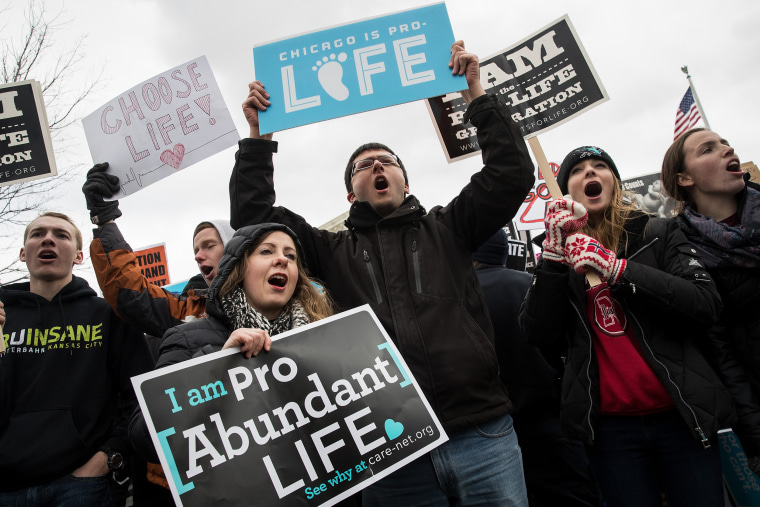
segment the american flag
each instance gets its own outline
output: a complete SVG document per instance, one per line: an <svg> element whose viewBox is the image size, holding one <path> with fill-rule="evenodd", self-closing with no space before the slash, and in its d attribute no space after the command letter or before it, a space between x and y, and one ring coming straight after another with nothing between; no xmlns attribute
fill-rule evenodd
<svg viewBox="0 0 760 507"><path fill-rule="evenodd" d="M694 126L701 118L700 114L692 94L690 86L681 101L677 113L675 122L674 141L682 134Z"/></svg>

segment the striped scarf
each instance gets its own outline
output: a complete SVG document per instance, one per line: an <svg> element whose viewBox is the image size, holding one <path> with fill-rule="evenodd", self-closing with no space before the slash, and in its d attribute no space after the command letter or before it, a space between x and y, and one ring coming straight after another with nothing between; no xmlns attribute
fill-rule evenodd
<svg viewBox="0 0 760 507"><path fill-rule="evenodd" d="M271 336L308 324L310 321L301 303L297 300L292 298L276 319L270 321L248 303L242 287L238 287L221 299L222 309L234 329L245 328L252 328L265 330Z"/></svg>

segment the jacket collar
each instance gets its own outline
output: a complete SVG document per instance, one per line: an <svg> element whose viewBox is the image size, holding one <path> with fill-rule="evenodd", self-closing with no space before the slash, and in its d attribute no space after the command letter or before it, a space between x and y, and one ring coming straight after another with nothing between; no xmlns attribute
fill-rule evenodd
<svg viewBox="0 0 760 507"><path fill-rule="evenodd" d="M350 230L356 230L372 228L376 227L380 221L396 221L407 222L419 219L426 214L425 210L420 204L416 197L412 195L408 195L399 207L391 214L383 219L371 206L367 201L355 201L351 206L349 213L349 218L345 221L346 227Z"/></svg>

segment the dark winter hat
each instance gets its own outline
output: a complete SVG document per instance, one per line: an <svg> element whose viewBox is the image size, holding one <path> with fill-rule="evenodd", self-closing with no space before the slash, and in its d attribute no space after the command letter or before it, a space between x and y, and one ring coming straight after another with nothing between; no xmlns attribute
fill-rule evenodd
<svg viewBox="0 0 760 507"><path fill-rule="evenodd" d="M472 255L472 259L481 262L494 265L505 266L508 255L508 237L504 229L500 229L492 236Z"/></svg>
<svg viewBox="0 0 760 507"><path fill-rule="evenodd" d="M408 186L408 178L406 170L402 161L390 148L385 145L380 143L373 142L371 143L367 143L360 146L353 152L348 161L344 175L344 179L347 192L352 192L352 186L351 182L352 178L352 172L354 159L361 153L368 150L383 150L395 155L399 165L402 170L405 180L405 182Z"/></svg>
<svg viewBox="0 0 760 507"><path fill-rule="evenodd" d="M570 172L574 166L584 159L589 158L603 161L609 165L620 184L621 178L617 168L614 162L611 158L608 153L600 148L592 146L585 146L574 149L564 158L557 176L557 182L564 196L569 192L567 188Z"/></svg>

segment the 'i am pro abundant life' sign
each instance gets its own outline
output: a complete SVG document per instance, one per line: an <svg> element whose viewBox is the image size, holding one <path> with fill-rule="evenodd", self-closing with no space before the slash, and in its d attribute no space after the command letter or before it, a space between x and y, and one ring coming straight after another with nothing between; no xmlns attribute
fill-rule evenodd
<svg viewBox="0 0 760 507"><path fill-rule="evenodd" d="M257 46L253 49L256 80L263 82L270 94L271 106L259 115L260 129L262 134L435 96L467 88L465 76L453 76L448 66L451 44L455 41L445 4L441 3L348 24Z"/></svg>
<svg viewBox="0 0 760 507"><path fill-rule="evenodd" d="M363 306L276 336L271 351L246 360L235 348L163 368L131 379L177 505L207 507L221 500L231 505L333 505L447 441L445 433L402 358L368 305Z"/></svg>

